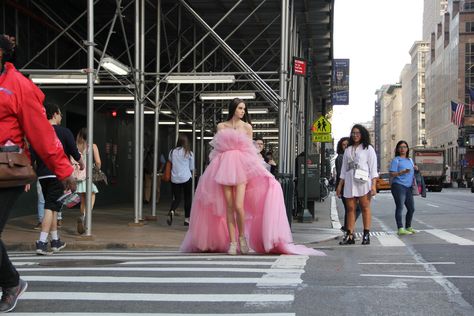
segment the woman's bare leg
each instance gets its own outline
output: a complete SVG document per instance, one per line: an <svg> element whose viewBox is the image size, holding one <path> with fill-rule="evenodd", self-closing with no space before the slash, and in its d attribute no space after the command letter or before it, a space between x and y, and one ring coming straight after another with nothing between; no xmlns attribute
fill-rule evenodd
<svg viewBox="0 0 474 316"><path fill-rule="evenodd" d="M354 232L355 222L355 212L357 200L356 198L346 198L347 214L347 221L346 226L347 230L351 232L352 233Z"/></svg>
<svg viewBox="0 0 474 316"><path fill-rule="evenodd" d="M370 193L364 196L360 197L359 198L359 203L362 211L363 221L364 230L370 230L371 226L371 200Z"/></svg>
<svg viewBox="0 0 474 316"><path fill-rule="evenodd" d="M244 184L240 184L236 186L235 195L235 211L237 214L237 223L239 231L239 237L243 237L245 233L245 218L244 201L246 185L244 182Z"/></svg>
<svg viewBox="0 0 474 316"><path fill-rule="evenodd" d="M233 187L231 186L223 186L224 194L226 201L227 206L226 215L226 219L229 235L230 240L233 244L234 243L236 242L235 235L235 228L234 207L234 196Z"/></svg>

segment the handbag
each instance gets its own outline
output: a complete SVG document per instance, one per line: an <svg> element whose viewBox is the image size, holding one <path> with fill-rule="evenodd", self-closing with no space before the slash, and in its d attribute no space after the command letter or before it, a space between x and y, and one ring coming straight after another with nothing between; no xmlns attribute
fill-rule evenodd
<svg viewBox="0 0 474 316"><path fill-rule="evenodd" d="M171 158L173 150L171 150L168 156L169 159L166 162L163 175L162 177L162 181L166 182L170 182L171 180L171 175L172 165Z"/></svg>
<svg viewBox="0 0 474 316"><path fill-rule="evenodd" d="M95 183L104 182L107 186L108 184L108 182L106 174L101 170L95 167L93 168L92 177L92 181Z"/></svg>
<svg viewBox="0 0 474 316"><path fill-rule="evenodd" d="M162 181L166 182L170 182L171 180L171 174L172 164L170 160L168 160L165 165L164 172L162 177Z"/></svg>
<svg viewBox="0 0 474 316"><path fill-rule="evenodd" d="M81 170L80 167L79 163L77 162L72 158L70 160L72 165L74 169L72 175L78 181L84 181L86 178L86 168L85 168Z"/></svg>
<svg viewBox="0 0 474 316"><path fill-rule="evenodd" d="M0 188L6 188L13 187L22 186L33 183L37 177L35 172L31 164L29 157L24 153L7 151L7 147L0 147ZM15 146L10 146L18 149L19 151L19 147Z"/></svg>
<svg viewBox="0 0 474 316"><path fill-rule="evenodd" d="M354 169L354 180L357 182L364 183L368 181L369 179L369 175L368 171L361 169L358 168Z"/></svg>
<svg viewBox="0 0 474 316"><path fill-rule="evenodd" d="M420 193L420 189L416 180L416 178L417 177L413 176L412 189L412 195L414 196L418 196Z"/></svg>

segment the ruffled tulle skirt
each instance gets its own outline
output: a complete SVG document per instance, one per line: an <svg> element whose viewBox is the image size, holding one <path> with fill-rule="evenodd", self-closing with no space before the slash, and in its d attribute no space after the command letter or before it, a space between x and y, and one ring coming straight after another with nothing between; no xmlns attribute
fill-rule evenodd
<svg viewBox="0 0 474 316"><path fill-rule="evenodd" d="M245 217L245 234L251 249L258 253L322 255L325 254L308 247L293 244L291 232L287 217L281 185L270 172L265 169L262 159L252 141L243 133L230 129L224 129L217 133L211 143L213 149L210 155L210 163L199 180L192 206L189 229L180 248L184 252L227 252L230 242L226 221L226 203L223 191L223 186L235 186L239 184L246 183L244 203Z"/></svg>

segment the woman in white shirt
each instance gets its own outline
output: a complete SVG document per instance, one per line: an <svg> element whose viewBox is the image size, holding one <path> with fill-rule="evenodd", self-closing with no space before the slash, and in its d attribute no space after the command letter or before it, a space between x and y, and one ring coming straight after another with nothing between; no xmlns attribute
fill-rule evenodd
<svg viewBox="0 0 474 316"><path fill-rule="evenodd" d="M194 169L194 156L191 150L189 141L186 135L180 133L176 148L170 151L168 159L172 162L171 176L171 180L173 197L173 201L170 208L167 221L168 225L172 224L173 219L175 212L181 201L181 196L184 195L184 200L185 218L184 225L188 226L190 217L192 194L192 172Z"/></svg>
<svg viewBox="0 0 474 316"><path fill-rule="evenodd" d="M366 128L358 123L352 127L348 146L344 153L340 177L340 181L335 194L339 197L343 195L346 200L347 208L347 238L339 244L355 244L353 233L355 224L355 210L358 201L362 210L364 231L362 240L362 244L366 245L370 244L371 209L370 207L371 197L376 195L377 162L376 154L374 149L370 144L370 137Z"/></svg>

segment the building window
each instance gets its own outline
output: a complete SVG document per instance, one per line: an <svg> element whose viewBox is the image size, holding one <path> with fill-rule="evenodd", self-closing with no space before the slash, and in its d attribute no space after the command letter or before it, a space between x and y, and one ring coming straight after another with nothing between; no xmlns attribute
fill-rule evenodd
<svg viewBox="0 0 474 316"><path fill-rule="evenodd" d="M471 33L474 32L474 22L466 22L465 27L465 32Z"/></svg>

